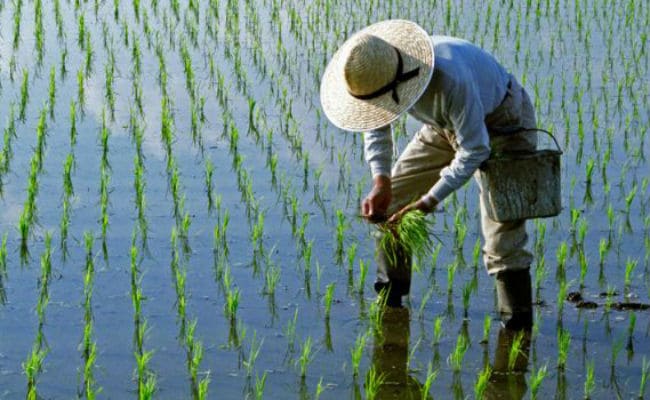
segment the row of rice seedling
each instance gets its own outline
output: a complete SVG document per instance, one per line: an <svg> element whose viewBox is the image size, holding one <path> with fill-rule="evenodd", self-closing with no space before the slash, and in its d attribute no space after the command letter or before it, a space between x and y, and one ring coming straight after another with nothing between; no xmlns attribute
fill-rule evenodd
<svg viewBox="0 0 650 400"><path fill-rule="evenodd" d="M30 166L27 191L27 195L19 221L19 228L21 235L21 242L20 251L22 263L27 263L29 256L29 247L28 243L31 231L36 223L38 218L37 213L38 209L36 203L39 192L39 176L42 171L45 154L47 128L46 123L47 107L43 107L40 113L36 132L37 136L37 143L30 161Z"/></svg>
<svg viewBox="0 0 650 400"><path fill-rule="evenodd" d="M37 383L38 375L42 372L44 360L48 352L48 347L44 336L45 314L49 300L49 289L52 273L51 248L51 234L48 232L45 237L45 249L40 261L41 267L41 276L39 280L39 294L36 307L38 322L36 337L31 351L27 358L23 364L23 369L27 379L27 393L26 397L29 399L38 399Z"/></svg>
<svg viewBox="0 0 650 400"><path fill-rule="evenodd" d="M135 243L136 236L134 232L131 248L130 266L131 272L130 276L131 286L131 296L134 314L134 341L135 347L134 354L136 362L136 377L138 398L143 399L152 399L156 389L156 376L149 366L150 360L153 354L153 350L145 350L144 347L145 336L148 329L148 322L142 314L142 303L145 298L142 291L141 286L142 275L139 269L138 249Z"/></svg>
<svg viewBox="0 0 650 400"><path fill-rule="evenodd" d="M76 124L76 105L73 100L70 105L70 129L69 133L70 141L70 150L64 162L63 171L63 188L62 211L59 227L60 241L60 247L64 260L68 253L68 235L70 223L70 213L72 206L72 201L74 194L74 187L72 179L72 175L75 165L75 155L74 150L76 142L77 133Z"/></svg>
<svg viewBox="0 0 650 400"><path fill-rule="evenodd" d="M91 231L84 232L84 241L86 254L83 275L83 280L84 284L83 291L83 303L84 323L82 339L79 348L82 354L83 365L81 367L82 372L81 386L79 389L78 394L88 399L94 399L101 390L96 380L95 375L97 352L97 345L93 338L94 332L93 310L92 301L95 277L94 252L94 237Z"/></svg>
<svg viewBox="0 0 650 400"><path fill-rule="evenodd" d="M188 321L187 317L186 308L187 301L185 284L187 275L186 268L179 254L178 234L174 226L171 233L171 244L172 248L171 269L175 287L176 297L177 315L179 327L179 337L186 351L187 365L188 372L191 384L191 391L193 399L207 399L208 387L210 380L209 373L205 374L201 379L199 376L199 369L203 355L203 349L202 342L195 338L196 320Z"/></svg>

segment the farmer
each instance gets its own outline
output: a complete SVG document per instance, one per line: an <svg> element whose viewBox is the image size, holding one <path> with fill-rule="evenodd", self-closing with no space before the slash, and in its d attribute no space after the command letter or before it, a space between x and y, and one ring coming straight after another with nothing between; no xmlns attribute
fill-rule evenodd
<svg viewBox="0 0 650 400"><path fill-rule="evenodd" d="M333 56L323 76L321 84L321 102L325 113L333 124L344 130L364 132L365 157L373 176L373 187L361 205L362 216L372 223L388 219L394 222L413 209L429 214L450 194L464 185L494 150L533 150L537 143L533 133L512 133L518 128L535 128L534 110L527 94L514 77L487 52L464 40L443 36L430 36L415 23L403 20L388 20L371 25L351 36ZM498 297L498 308L505 326L514 329L528 329L532 325L530 267L532 256L525 248L527 237L524 220L502 223L488 219L485 206L481 201L481 225L485 243L483 248L484 260L488 274L495 277ZM385 294L388 306L401 306L401 296L409 294L411 275L411 256L403 249L394 249L396 257L388 257L385 249L377 246L377 276L374 290ZM391 168L393 142L390 124L400 117L405 111L423 124Z"/></svg>

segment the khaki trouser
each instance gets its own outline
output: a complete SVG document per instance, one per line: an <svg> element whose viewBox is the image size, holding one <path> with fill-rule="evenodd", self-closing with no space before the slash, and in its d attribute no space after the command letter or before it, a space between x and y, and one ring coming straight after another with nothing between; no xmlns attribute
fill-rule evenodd
<svg viewBox="0 0 650 400"><path fill-rule="evenodd" d="M425 124L407 146L392 169L392 201L388 211L388 216L405 205L425 194L440 178L440 171L451 163L458 148L454 132L446 129L438 129ZM485 243L483 248L484 260L488 273L492 275L505 270L529 269L532 259L531 253L525 249L527 238L525 220L502 223L489 219L484 205L481 200L481 225ZM489 133L516 127L532 128L536 126L534 109L526 92L513 77L508 93L501 105L485 118ZM533 150L536 146L536 132L526 132L501 136L490 137L490 145L493 151L514 150ZM475 176L480 186L478 171Z"/></svg>

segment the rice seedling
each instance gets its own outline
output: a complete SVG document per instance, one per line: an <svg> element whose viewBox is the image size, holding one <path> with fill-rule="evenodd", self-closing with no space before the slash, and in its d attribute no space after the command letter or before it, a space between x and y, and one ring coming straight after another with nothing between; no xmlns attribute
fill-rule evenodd
<svg viewBox="0 0 650 400"><path fill-rule="evenodd" d="M384 314L385 316L387 298L386 294L385 289L378 293L377 300L371 303L368 312L368 319L370 323L370 328L373 332L375 336L376 340L382 340L383 336L382 330Z"/></svg>
<svg viewBox="0 0 650 400"><path fill-rule="evenodd" d="M4 287L4 282L8 279L7 266L7 234L6 231L2 238L0 246L0 304L6 304L6 293Z"/></svg>
<svg viewBox="0 0 650 400"><path fill-rule="evenodd" d="M460 372L462 369L462 364L466 353L469 347L469 343L464 335L459 335L457 338L456 345L452 351L447 358L447 362L454 372Z"/></svg>
<svg viewBox="0 0 650 400"><path fill-rule="evenodd" d="M86 30L85 15L84 13L80 13L77 22L77 43L81 51L82 50L83 52L86 41L85 42L86 36Z"/></svg>
<svg viewBox="0 0 650 400"><path fill-rule="evenodd" d="M489 380L492 373L492 369L488 363L479 373L476 379L474 386L475 399L482 399L489 383Z"/></svg>
<svg viewBox="0 0 650 400"><path fill-rule="evenodd" d="M77 72L77 103L83 115L86 102L85 104L85 79L84 72L81 68Z"/></svg>
<svg viewBox="0 0 650 400"><path fill-rule="evenodd" d="M422 258L427 250L432 247L431 234L431 221L427 219L425 214L419 211L413 211L402 216L398 222L379 224L379 229L383 233L380 245L387 253L391 257L397 257L394 250L401 247L405 248L406 253L418 258Z"/></svg>
<svg viewBox="0 0 650 400"><path fill-rule="evenodd" d="M26 112L27 106L29 99L29 73L27 69L23 69L23 73L20 90L19 115L19 119L24 122L26 118Z"/></svg>
<svg viewBox="0 0 650 400"><path fill-rule="evenodd" d="M356 242L352 242L348 247L346 254L348 267L348 271L352 272L354 264L354 263L356 256L357 250L357 246L358 246Z"/></svg>
<svg viewBox="0 0 650 400"><path fill-rule="evenodd" d="M314 396L314 399L316 400L320 399L320 397L322 394L325 388L323 384L323 378L321 377L318 382Z"/></svg>
<svg viewBox="0 0 650 400"><path fill-rule="evenodd" d="M226 292L226 302L224 305L224 309L226 317L232 322L236 321L238 306L239 308L240 291L238 288L232 289L228 288Z"/></svg>
<svg viewBox="0 0 650 400"><path fill-rule="evenodd" d="M439 373L439 369L433 370L433 364L429 363L427 369L426 379L424 383L421 388L421 400L425 400L430 398L430 391L433 383L436 379Z"/></svg>
<svg viewBox="0 0 650 400"><path fill-rule="evenodd" d="M307 369L309 365L314 359L314 355L312 352L312 339L310 336L301 344L300 354L298 358L297 363L300 369L300 376L303 381L306 377L307 373Z"/></svg>
<svg viewBox="0 0 650 400"><path fill-rule="evenodd" d="M605 238L601 238L599 244L598 252L599 254L599 264L601 268L601 272L603 267L610 248L610 241Z"/></svg>
<svg viewBox="0 0 650 400"><path fill-rule="evenodd" d="M418 318L421 322L424 318L425 314L425 309L434 292L435 287L431 287L423 296L419 306L417 316L418 314Z"/></svg>
<svg viewBox="0 0 650 400"><path fill-rule="evenodd" d="M468 318L469 305L470 303L472 291L474 290L473 286L471 282L469 282L463 286L462 293L463 310L464 318Z"/></svg>
<svg viewBox="0 0 650 400"><path fill-rule="evenodd" d="M538 259L536 263L534 279L535 295L535 300L538 304L542 302L541 297L541 286L545 279L547 275L547 271L545 265L545 256L541 255L539 259Z"/></svg>
<svg viewBox="0 0 650 400"><path fill-rule="evenodd" d="M444 317L440 316L437 316L434 321L433 340L432 344L433 343L434 345L438 345L442 336L443 331L442 328L442 324Z"/></svg>
<svg viewBox="0 0 650 400"><path fill-rule="evenodd" d="M256 336L256 332L254 332L251 341L248 357L247 359L243 361L243 364L246 369L247 377L252 377L255 364L261 350L262 346L264 342L264 339L258 342Z"/></svg>
<svg viewBox="0 0 650 400"><path fill-rule="evenodd" d="M251 232L251 244L255 251L260 251L258 252L263 253L263 246L264 248L263 242L265 219L265 214L263 211L258 213L257 223L252 227Z"/></svg>
<svg viewBox="0 0 650 400"><path fill-rule="evenodd" d="M13 16L13 23L14 21L13 29L13 35L12 46L14 51L18 49L20 41L20 36L22 15L22 11L23 1L21 0L17 0L13 2L14 7Z"/></svg>
<svg viewBox="0 0 650 400"><path fill-rule="evenodd" d="M543 366L532 371L531 370L530 381L531 399L537 399L537 394L540 387L546 375L547 371L547 365Z"/></svg>
<svg viewBox="0 0 650 400"><path fill-rule="evenodd" d="M629 215L631 210L631 206L633 202L636 195L638 189L636 183L635 183L631 189L625 196L625 213L628 217Z"/></svg>
<svg viewBox="0 0 650 400"><path fill-rule="evenodd" d="M351 355L351 363L352 367L353 377L358 377L359 371L359 366L364 353L367 340L367 333L361 333L356 337L355 343L350 351Z"/></svg>
<svg viewBox="0 0 650 400"><path fill-rule="evenodd" d="M305 272L307 275L310 273L311 269L313 245L314 244L313 240L309 240L306 244L302 250L302 251L301 255L304 263L304 268Z"/></svg>
<svg viewBox="0 0 650 400"><path fill-rule="evenodd" d="M49 350L48 346L46 345L43 333L43 328L45 321L45 311L49 302L49 285L51 277L51 235L48 231L45 236L45 249L41 257L41 276L39 282L40 287L36 309L38 318L38 326L35 340L30 353L26 361L22 364L23 370L27 378L27 399L35 399L38 397L37 388L37 376L42 372L43 361ZM3 246L6 252L6 237ZM2 271L0 268L0 281L2 278Z"/></svg>
<svg viewBox="0 0 650 400"><path fill-rule="evenodd" d="M335 286L335 282L327 285L324 299L325 313L325 320L329 320L331 312L331 305L332 305Z"/></svg>
<svg viewBox="0 0 650 400"><path fill-rule="evenodd" d="M205 399L207 395L207 391L210 380L209 379L209 373L202 379L198 379L198 369L203 357L203 347L200 341L195 340L195 332L197 321L195 320L188 324L188 328L185 333L184 342L186 351L188 371L190 375L191 387L193 398L198 399Z"/></svg>
<svg viewBox="0 0 650 400"><path fill-rule="evenodd" d="M277 285L280 279L281 274L281 270L275 266L272 265L266 269L265 274L265 281L264 292L269 295L272 296L275 294Z"/></svg>
<svg viewBox="0 0 650 400"><path fill-rule="evenodd" d="M365 390L365 399L372 400L376 398L380 387L385 383L386 377L383 373L379 373L373 365L368 370L365 377L365 382L364 386Z"/></svg>
<svg viewBox="0 0 650 400"><path fill-rule="evenodd" d="M480 261L480 258L482 253L481 240L482 239L478 238L477 239L473 248L472 257L472 264L476 270L476 267L477 269Z"/></svg>
<svg viewBox="0 0 650 400"><path fill-rule="evenodd" d="M345 232L349 225L345 216L341 210L336 210L336 249L335 251L337 264L343 262L343 241L345 238Z"/></svg>
<svg viewBox="0 0 650 400"><path fill-rule="evenodd" d="M520 357L525 354L522 350L524 339L524 332L520 331L515 334L512 341L509 351L508 356L508 371L514 371L517 362Z"/></svg>
<svg viewBox="0 0 650 400"><path fill-rule="evenodd" d="M564 306L564 302L566 298L568 288L569 284L565 281L567 280L562 280L559 284L558 292L557 297L558 317L562 318L561 317L563 310Z"/></svg>
<svg viewBox="0 0 650 400"><path fill-rule="evenodd" d="M588 267L588 263L584 250L581 250L578 252L578 256L580 267L579 285L582 290L585 286L585 278L587 273Z"/></svg>
<svg viewBox="0 0 650 400"><path fill-rule="evenodd" d="M212 179L214 170L214 166L210 159L206 159L205 166L205 176L204 180L205 184L208 203L208 212L211 212L214 208L213 186Z"/></svg>
<svg viewBox="0 0 650 400"><path fill-rule="evenodd" d="M12 145L14 140L17 136L15 117L15 106L13 102L9 105L9 112L7 124L3 132L3 147L0 153L0 197L3 192L3 180L4 176L10 169L11 161L13 157Z"/></svg>
<svg viewBox="0 0 650 400"><path fill-rule="evenodd" d="M84 326L82 342L80 347L84 364L83 367L83 379L81 392L88 399L94 398L102 390L97 385L95 380L94 371L97 354L97 347L92 338L94 329L93 325L92 310L92 295L94 283L94 259L93 250L94 238L91 232L87 231L84 234L84 240L86 253L84 275Z"/></svg>
<svg viewBox="0 0 650 400"><path fill-rule="evenodd" d="M633 344L634 328L635 330L636 320L637 318L636 313L632 312L630 315L627 331L628 341L627 346L628 354L631 355L634 353Z"/></svg>
<svg viewBox="0 0 650 400"><path fill-rule="evenodd" d="M556 280L561 283L565 279L565 275L566 265L568 254L568 248L567 243L563 241L559 246L556 253L557 264L556 275Z"/></svg>
<svg viewBox="0 0 650 400"><path fill-rule="evenodd" d="M152 351L141 353L141 355L136 353L137 370L138 378L138 398L143 399L152 399L157 387L157 381L155 375L147 371L147 366L153 353Z"/></svg>
<svg viewBox="0 0 650 400"><path fill-rule="evenodd" d="M638 262L639 261L628 258L627 262L626 260L625 270L624 281L626 294L629 290L629 289L631 282L632 275L635 269L638 264Z"/></svg>
<svg viewBox="0 0 650 400"><path fill-rule="evenodd" d="M93 51L92 42L90 38L90 34L87 32L85 37L84 54L84 68L86 76L92 75L93 67L93 56L94 52Z"/></svg>
<svg viewBox="0 0 650 400"><path fill-rule="evenodd" d="M638 397L640 399L644 398L647 382L650 377L650 361L649 363L644 355L642 364L640 382L639 384Z"/></svg>
<svg viewBox="0 0 650 400"><path fill-rule="evenodd" d="M557 365L558 369L563 370L565 369L566 363L568 356L569 349L571 341L571 337L570 333L566 330L559 328L557 335L558 352L557 361Z"/></svg>
<svg viewBox="0 0 650 400"><path fill-rule="evenodd" d="M287 340L288 348L289 353L294 351L296 334L296 330L298 314L298 309L295 309L293 318L288 321L286 327L282 330Z"/></svg>
<svg viewBox="0 0 650 400"><path fill-rule="evenodd" d="M255 386L255 396L256 400L260 400L263 399L263 395L266 382L267 374L265 370L261 377L257 376L256 375Z"/></svg>
<svg viewBox="0 0 650 400"><path fill-rule="evenodd" d="M584 399L591 399L595 386L594 364L594 360L590 360L586 365L586 375L584 385Z"/></svg>
<svg viewBox="0 0 650 400"><path fill-rule="evenodd" d="M449 297L452 295L454 283L454 278L458 267L458 263L454 262L447 266L447 293Z"/></svg>
<svg viewBox="0 0 650 400"><path fill-rule="evenodd" d="M50 112L50 118L54 120L54 114L56 95L56 71L53 65L50 70L49 80L48 97L48 108Z"/></svg>
<svg viewBox="0 0 650 400"><path fill-rule="evenodd" d="M27 378L27 391L26 398L30 400L35 400L39 397L37 389L37 378L43 367L43 361L47 353L47 349L32 349L26 361L22 364L22 368Z"/></svg>

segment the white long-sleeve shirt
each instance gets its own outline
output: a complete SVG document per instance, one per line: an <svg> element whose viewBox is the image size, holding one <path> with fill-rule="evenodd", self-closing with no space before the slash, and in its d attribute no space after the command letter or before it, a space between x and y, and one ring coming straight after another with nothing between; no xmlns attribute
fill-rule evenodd
<svg viewBox="0 0 650 400"><path fill-rule="evenodd" d="M440 180L430 189L425 198L431 197L440 202L452 192L461 187L490 155L489 135L484 120L487 115L499 106L506 93L510 75L489 53L462 39L435 35L431 37L433 43L435 60L433 76L425 92L408 112L412 116L418 120L435 128L442 128L454 131L459 149L451 163L441 171ZM370 167L373 177L378 175L391 176L392 148L391 126L386 126L364 134L365 157Z"/></svg>

